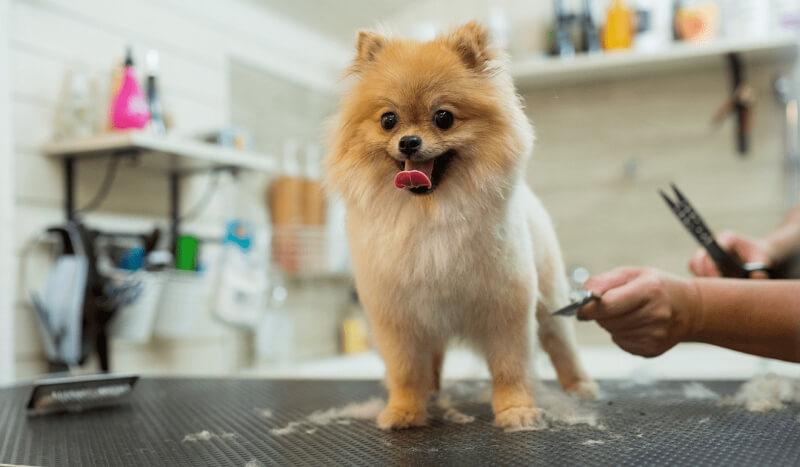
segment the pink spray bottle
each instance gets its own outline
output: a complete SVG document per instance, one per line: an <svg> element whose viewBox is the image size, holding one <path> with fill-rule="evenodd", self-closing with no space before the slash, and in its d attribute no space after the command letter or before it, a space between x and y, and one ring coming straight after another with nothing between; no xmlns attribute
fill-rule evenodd
<svg viewBox="0 0 800 467"><path fill-rule="evenodd" d="M131 49L129 47L126 55L124 75L118 94L114 97L111 107L111 123L113 128L118 129L140 129L145 127L150 119L150 115L147 100L135 76Z"/></svg>

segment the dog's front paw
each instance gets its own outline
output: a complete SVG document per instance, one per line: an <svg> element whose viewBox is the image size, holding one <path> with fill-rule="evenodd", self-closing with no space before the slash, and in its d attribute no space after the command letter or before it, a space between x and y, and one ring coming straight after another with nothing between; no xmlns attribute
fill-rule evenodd
<svg viewBox="0 0 800 467"><path fill-rule="evenodd" d="M424 409L410 409L399 407L388 406L378 415L377 422L378 426L384 430L395 430L408 428L425 425L426 415Z"/></svg>
<svg viewBox="0 0 800 467"><path fill-rule="evenodd" d="M495 414L495 425L499 427L518 429L533 428L538 425L541 412L539 409L531 407L512 407Z"/></svg>
<svg viewBox="0 0 800 467"><path fill-rule="evenodd" d="M586 379L584 380L579 380L572 384L564 388L565 392L575 395L587 400L593 400L597 398L599 393L599 388L596 382L590 379Z"/></svg>

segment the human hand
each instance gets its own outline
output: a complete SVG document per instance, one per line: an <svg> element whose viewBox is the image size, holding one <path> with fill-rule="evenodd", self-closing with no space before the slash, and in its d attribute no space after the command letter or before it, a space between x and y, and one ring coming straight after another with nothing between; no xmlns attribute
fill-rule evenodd
<svg viewBox="0 0 800 467"><path fill-rule="evenodd" d="M645 357L654 357L662 354L680 342L690 337L699 318L699 293L693 282L654 269L644 268L620 268L590 278L584 285L585 289L601 297L581 309L580 313L583 318L595 321L611 334L613 341L625 351Z"/></svg>
<svg viewBox="0 0 800 467"><path fill-rule="evenodd" d="M716 240L722 248L731 253L745 263L762 263L767 266L773 265L775 256L770 245L764 240L745 236L725 230L716 236ZM721 274L713 261L705 250L701 248L695 252L690 261L689 268L692 273L699 277L721 277ZM763 271L755 271L750 274L750 278L767 279L768 275Z"/></svg>

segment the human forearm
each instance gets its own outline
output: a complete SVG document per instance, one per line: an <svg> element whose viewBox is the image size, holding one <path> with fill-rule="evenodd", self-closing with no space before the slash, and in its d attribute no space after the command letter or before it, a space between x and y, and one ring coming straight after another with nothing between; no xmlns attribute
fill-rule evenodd
<svg viewBox="0 0 800 467"><path fill-rule="evenodd" d="M691 329L684 340L708 343L748 353L790 361L800 362L800 281L764 281L717 279L697 279L692 283L698 290L699 300L693 307L695 316Z"/></svg>

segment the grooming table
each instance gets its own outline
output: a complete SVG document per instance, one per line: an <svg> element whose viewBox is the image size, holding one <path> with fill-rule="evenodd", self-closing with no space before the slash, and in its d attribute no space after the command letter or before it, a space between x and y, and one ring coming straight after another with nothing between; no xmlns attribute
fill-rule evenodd
<svg viewBox="0 0 800 467"><path fill-rule="evenodd" d="M752 414L739 407L719 405L715 399L685 399L681 382L663 382L648 386L635 386L617 382L601 382L605 398L585 405L596 412L604 430L585 425L554 424L547 430L509 433L492 425L491 409L486 403L466 402L456 405L459 411L477 417L473 423L460 424L443 421L441 408L432 409L433 417L428 427L396 432L379 431L372 420L358 420L315 427L303 427L293 434L277 435L270 431L303 418L313 412L386 395L380 384L374 381L302 381L142 378L126 405L81 413L28 417L24 409L31 387L26 385L0 389L0 463L55 466L109 466L290 465L487 465L491 464L582 465L800 465L800 407L793 405L779 411ZM734 393L741 382L702 382L705 386L723 396ZM208 434L187 438L207 430Z"/></svg>

